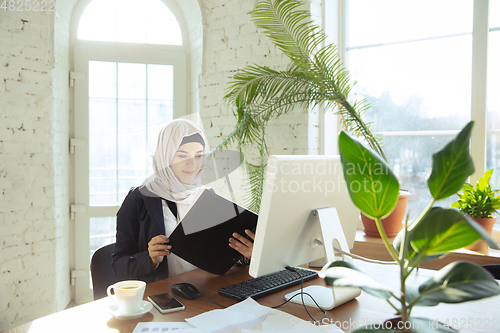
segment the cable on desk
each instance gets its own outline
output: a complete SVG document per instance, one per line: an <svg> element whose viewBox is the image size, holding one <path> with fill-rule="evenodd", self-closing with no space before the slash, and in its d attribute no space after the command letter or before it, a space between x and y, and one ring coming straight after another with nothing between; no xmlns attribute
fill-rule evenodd
<svg viewBox="0 0 500 333"><path fill-rule="evenodd" d="M293 267L287 266L285 268L290 271L294 272L298 274L301 280L301 291L297 293L281 304L276 306L271 307L273 308L277 308L287 303L297 296L301 294L302 305L303 303L304 308L309 316L313 321L314 323L321 322L326 316L326 311L320 307L313 297L309 294L303 291L303 278ZM309 312L306 305L305 305L303 297L305 295L306 295L310 297L318 308L319 309L323 312L323 314L322 318L318 321L312 317L312 316Z"/></svg>
<svg viewBox="0 0 500 333"><path fill-rule="evenodd" d="M227 308L228 307L219 304L211 300L203 298L197 298L200 300L207 301L212 303L218 306L223 308Z"/></svg>

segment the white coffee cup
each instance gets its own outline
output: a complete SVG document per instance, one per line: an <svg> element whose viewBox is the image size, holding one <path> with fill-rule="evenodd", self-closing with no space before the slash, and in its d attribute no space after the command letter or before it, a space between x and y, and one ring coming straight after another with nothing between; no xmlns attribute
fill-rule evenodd
<svg viewBox="0 0 500 333"><path fill-rule="evenodd" d="M138 313L140 306L142 302L146 284L145 282L137 280L128 280L115 283L114 285L110 285L107 289L107 293L109 298L116 304L121 314L126 315L130 315ZM114 289L114 295L111 294L111 289Z"/></svg>

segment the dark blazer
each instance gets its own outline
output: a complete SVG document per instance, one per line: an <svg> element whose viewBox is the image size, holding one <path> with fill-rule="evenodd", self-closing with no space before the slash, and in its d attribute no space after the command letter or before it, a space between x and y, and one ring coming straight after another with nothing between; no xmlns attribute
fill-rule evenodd
<svg viewBox="0 0 500 333"><path fill-rule="evenodd" d="M168 265L166 257L160 264L157 269L152 268L148 250L148 244L151 239L158 235L165 235L165 230L161 198L157 197L143 195L137 187L130 190L117 214L117 220L116 243L114 252L112 256L112 264L116 277L120 279L136 279L144 281L148 283L163 279L168 277Z"/></svg>
<svg viewBox="0 0 500 333"><path fill-rule="evenodd" d="M114 272L117 278L122 279L137 279L149 283L163 279L168 277L168 264L166 256L156 269L152 268L148 248L148 244L151 239L158 235L165 235L165 229L162 204L162 198L158 197L153 194L150 196L141 194L147 189L131 188L117 214L117 221L116 242L114 252L112 256L112 264ZM177 215L177 209L175 203L167 201L169 207L175 216ZM242 256L238 261L239 264L249 265L250 260ZM208 189L215 193L213 189Z"/></svg>

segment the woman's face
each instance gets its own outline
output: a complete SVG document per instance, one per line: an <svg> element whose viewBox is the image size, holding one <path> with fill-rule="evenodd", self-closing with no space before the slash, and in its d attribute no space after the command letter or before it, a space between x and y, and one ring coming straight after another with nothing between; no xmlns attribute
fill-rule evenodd
<svg viewBox="0 0 500 333"><path fill-rule="evenodd" d="M202 165L203 161L203 155L204 149L202 144L198 142L189 142L179 147L174 156L171 163L171 167L175 175L181 183L188 184L192 183L199 170Z"/></svg>

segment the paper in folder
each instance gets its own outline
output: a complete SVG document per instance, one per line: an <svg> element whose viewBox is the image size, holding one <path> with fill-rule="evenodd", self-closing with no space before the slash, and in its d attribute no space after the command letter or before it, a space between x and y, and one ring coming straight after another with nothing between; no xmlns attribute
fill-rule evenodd
<svg viewBox="0 0 500 333"><path fill-rule="evenodd" d="M241 258L241 254L229 246L229 239L235 231L245 237L245 229L249 229L255 232L258 215L208 190L204 189L197 194L198 198L192 205L184 217L174 230L170 236L171 252L198 267L210 273L220 275L224 274Z"/></svg>

